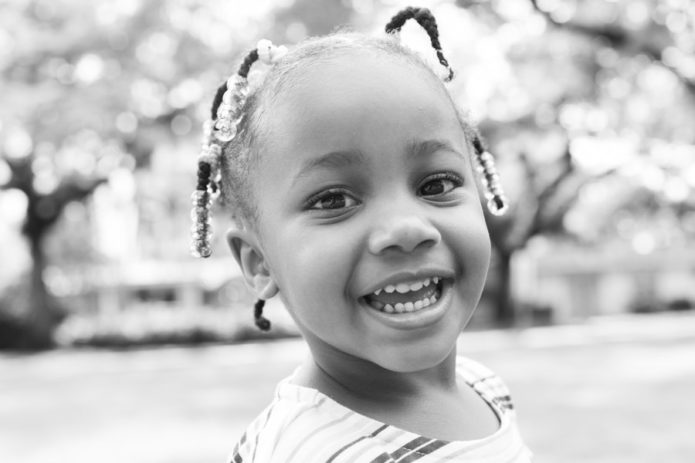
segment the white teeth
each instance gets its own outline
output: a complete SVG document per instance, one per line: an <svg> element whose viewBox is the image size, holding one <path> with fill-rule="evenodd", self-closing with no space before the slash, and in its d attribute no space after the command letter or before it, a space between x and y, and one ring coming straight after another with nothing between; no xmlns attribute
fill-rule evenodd
<svg viewBox="0 0 695 463"><path fill-rule="evenodd" d="M410 292L418 291L424 287L428 287L432 283L438 283L439 279L437 276L433 278L427 278L423 280L413 283L399 283L395 285L387 285L386 287L375 290L373 294L379 296L383 292L390 294L396 292L403 294Z"/></svg>
<svg viewBox="0 0 695 463"><path fill-rule="evenodd" d="M391 304L385 304L377 300L370 301L370 305L375 309L385 313L394 314L399 314L415 312L426 308L434 304L438 301L439 294L437 293L431 295L429 298L425 297L417 301L399 302ZM389 287L387 286L384 291L388 292Z"/></svg>
<svg viewBox="0 0 695 463"><path fill-rule="evenodd" d="M410 285L409 284L409 289L412 291L417 291L421 289L424 285L424 283L422 282L417 282Z"/></svg>
<svg viewBox="0 0 695 463"><path fill-rule="evenodd" d="M436 295L432 295L431 297L412 302L389 304L385 304L377 300L372 300L371 305L378 310L389 313L398 313L411 312L426 308L437 301ZM432 277L411 283L399 283L395 285L388 285L383 288L377 289L372 293L375 297L383 293L390 294L397 292L401 294L405 294L421 290L424 287L428 287L432 284L436 285L441 281L441 277Z"/></svg>
<svg viewBox="0 0 695 463"><path fill-rule="evenodd" d="M405 283L400 283L396 285L396 291L402 294L404 294L410 291L410 285L409 285Z"/></svg>

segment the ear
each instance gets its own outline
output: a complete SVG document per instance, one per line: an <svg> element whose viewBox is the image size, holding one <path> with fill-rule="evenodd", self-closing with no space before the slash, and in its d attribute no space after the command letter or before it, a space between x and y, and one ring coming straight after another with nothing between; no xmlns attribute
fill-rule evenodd
<svg viewBox="0 0 695 463"><path fill-rule="evenodd" d="M262 252L261 252L255 235L247 229L232 229L227 232L227 241L232 253L240 268L247 284L256 294L261 299L268 300L278 293L278 288L269 270Z"/></svg>

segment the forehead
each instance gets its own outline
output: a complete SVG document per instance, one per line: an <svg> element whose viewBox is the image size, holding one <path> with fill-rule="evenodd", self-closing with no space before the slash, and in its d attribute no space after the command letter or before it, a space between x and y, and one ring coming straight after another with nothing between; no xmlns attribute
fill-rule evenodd
<svg viewBox="0 0 695 463"><path fill-rule="evenodd" d="M343 52L339 56L313 62L302 69L298 69L274 100L267 112L266 129L266 146L272 151L303 150L332 150L338 148L366 148L358 145L364 142L392 138L399 135L417 137L419 132L433 137L435 132L445 132L450 137L463 139L463 133L452 102L443 86L432 73L397 56L371 52Z"/></svg>

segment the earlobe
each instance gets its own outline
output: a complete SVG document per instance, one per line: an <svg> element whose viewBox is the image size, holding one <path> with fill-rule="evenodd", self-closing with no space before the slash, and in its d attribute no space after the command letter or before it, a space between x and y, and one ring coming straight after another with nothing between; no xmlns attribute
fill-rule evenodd
<svg viewBox="0 0 695 463"><path fill-rule="evenodd" d="M233 229L228 231L227 236L227 241L231 251L241 270L244 278L247 284L255 293L260 298L265 300L269 299L278 293L278 288L269 270L262 252L261 252L255 237L251 232L245 229Z"/></svg>
<svg viewBox="0 0 695 463"><path fill-rule="evenodd" d="M278 288L275 282L270 275L266 274L259 274L254 277L254 288L256 291L257 296L261 299L266 300L270 299L278 293Z"/></svg>

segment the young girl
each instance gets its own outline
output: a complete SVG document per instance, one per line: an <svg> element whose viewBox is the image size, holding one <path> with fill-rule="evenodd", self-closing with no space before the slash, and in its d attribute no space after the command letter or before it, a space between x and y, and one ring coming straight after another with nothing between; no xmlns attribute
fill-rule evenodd
<svg viewBox="0 0 695 463"><path fill-rule="evenodd" d="M310 346L311 357L278 386L273 403L252 423L234 448L231 462L438 462L442 461L529 462L530 454L519 436L508 392L499 378L479 364L456 355L456 340L479 301L489 264L490 243L477 188L484 189L491 212L499 214L507 207L490 154L484 151L476 131L460 114L441 80L427 64L398 42L397 33L406 20L415 19L427 32L448 80L454 76L439 46L436 22L427 9L409 8L398 13L386 26L387 37L374 38L351 33L339 33L305 41L289 52L264 40L247 56L239 70L218 90L198 167L198 185L194 197L194 254L209 257L209 214L212 198L220 189L236 223L227 240L248 284L259 297L255 310L257 326L267 330L271 323L262 316L263 301L278 294ZM269 66L261 83L250 89L247 81L248 69L258 60Z"/></svg>

